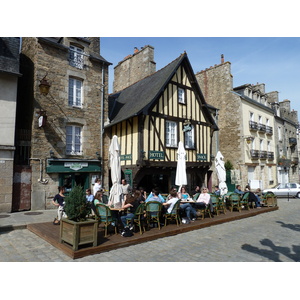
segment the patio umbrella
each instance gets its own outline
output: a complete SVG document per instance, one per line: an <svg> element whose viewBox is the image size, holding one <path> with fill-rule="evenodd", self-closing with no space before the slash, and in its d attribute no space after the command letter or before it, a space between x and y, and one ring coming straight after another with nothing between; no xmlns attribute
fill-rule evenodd
<svg viewBox="0 0 300 300"><path fill-rule="evenodd" d="M177 155L178 159L177 162L176 174L175 183L178 187L179 185L179 192L180 190L182 185L186 185L187 183L186 164L186 152L184 148L183 143L180 141L178 145Z"/></svg>
<svg viewBox="0 0 300 300"><path fill-rule="evenodd" d="M219 182L220 194L222 196L228 192L226 181L226 172L224 164L224 158L220 151L218 151L215 160L215 165Z"/></svg>
<svg viewBox="0 0 300 300"><path fill-rule="evenodd" d="M110 190L109 200L108 205L111 206L117 207L117 208L122 206L121 197L122 191L120 182L121 180L121 175L120 154L120 146L118 142L118 139L116 135L114 135L111 142L109 149L110 162L111 174L112 186Z"/></svg>

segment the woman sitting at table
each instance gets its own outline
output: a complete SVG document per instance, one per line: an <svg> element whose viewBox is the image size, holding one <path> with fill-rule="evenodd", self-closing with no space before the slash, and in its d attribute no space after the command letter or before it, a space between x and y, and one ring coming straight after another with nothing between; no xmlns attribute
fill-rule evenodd
<svg viewBox="0 0 300 300"><path fill-rule="evenodd" d="M128 226L127 223L127 219L131 218L131 222L130 229L134 228L133 227L133 224L134 214L139 205L143 202L141 196L141 194L139 190L136 190L134 194L135 195L128 195L128 196L122 207L122 209L127 209L127 213L125 215L121 216L121 221L124 227Z"/></svg>
<svg viewBox="0 0 300 300"><path fill-rule="evenodd" d="M195 206L198 209L203 209L207 207L210 203L210 195L208 193L208 189L204 187L203 187L201 191L201 193L196 201Z"/></svg>
<svg viewBox="0 0 300 300"><path fill-rule="evenodd" d="M174 206L177 201L179 200L177 190L172 188L169 194L167 202L163 203L163 213L167 213L165 212L171 213Z"/></svg>
<svg viewBox="0 0 300 300"><path fill-rule="evenodd" d="M178 198L182 200L186 200L191 197L190 196L186 191L186 188L183 186L182 185L180 192L178 194Z"/></svg>

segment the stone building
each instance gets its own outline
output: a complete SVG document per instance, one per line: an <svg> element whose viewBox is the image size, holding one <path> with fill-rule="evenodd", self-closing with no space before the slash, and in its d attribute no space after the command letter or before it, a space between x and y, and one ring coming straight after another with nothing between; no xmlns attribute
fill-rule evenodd
<svg viewBox="0 0 300 300"><path fill-rule="evenodd" d="M223 61L225 57L221 56L221 63L197 73L196 77L203 92L206 102L218 108L219 143L216 150L220 150L224 157L225 161L229 161L233 164L233 169L230 174L231 180L230 190L233 190L235 184L241 184L243 188L246 184L250 184L253 189L259 187L263 189L273 186L278 181L277 176L277 132L275 129L274 104L274 92L266 93L264 84L251 85L247 84L239 87L233 88L233 77L231 73L231 63Z"/></svg>
<svg viewBox="0 0 300 300"><path fill-rule="evenodd" d="M10 212L12 204L13 169L15 145L15 123L18 79L21 75L19 72L19 57L20 39L11 37L0 37L0 108L1 106L0 115L0 171L1 175L0 180L0 212Z"/></svg>
<svg viewBox="0 0 300 300"><path fill-rule="evenodd" d="M298 146L297 148L298 140L298 128L299 124L297 111L291 109L290 100L286 99L280 102L278 100L278 93L274 93L273 97L274 101L275 122L276 142L276 150L278 162L277 171L278 182L281 183L295 182L299 182L299 164Z"/></svg>
<svg viewBox="0 0 300 300"><path fill-rule="evenodd" d="M57 192L57 186L65 185L68 193L76 183L86 188L91 187L95 177L103 177L102 159L105 155L105 151L102 146L104 122L108 115L107 100L108 86L107 88L109 63L100 54L100 38L63 37L57 38L30 37L22 39L21 60L21 69L24 75L19 85L16 128L17 132L16 141L16 161L14 187L15 203L13 203L13 210L36 209L52 208L51 201ZM106 140L105 145L110 142Z"/></svg>

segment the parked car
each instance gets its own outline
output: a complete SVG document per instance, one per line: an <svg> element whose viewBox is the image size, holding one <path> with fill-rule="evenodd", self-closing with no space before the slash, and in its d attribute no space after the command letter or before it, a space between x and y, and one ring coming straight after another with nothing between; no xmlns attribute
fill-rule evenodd
<svg viewBox="0 0 300 300"><path fill-rule="evenodd" d="M273 192L276 196L281 197L295 197L300 198L300 184L296 183L287 183L283 184L279 184L271 188L263 190L263 194L267 193L268 192Z"/></svg>

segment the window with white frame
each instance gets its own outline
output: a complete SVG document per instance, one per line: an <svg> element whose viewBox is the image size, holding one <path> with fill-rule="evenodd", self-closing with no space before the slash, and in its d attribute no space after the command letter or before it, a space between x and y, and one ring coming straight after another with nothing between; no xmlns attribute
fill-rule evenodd
<svg viewBox="0 0 300 300"><path fill-rule="evenodd" d="M271 152L271 144L269 140L267 143L267 151Z"/></svg>
<svg viewBox="0 0 300 300"><path fill-rule="evenodd" d="M73 45L70 45L70 52L69 59L70 65L79 69L83 69L84 62L83 49L80 48Z"/></svg>
<svg viewBox="0 0 300 300"><path fill-rule="evenodd" d="M269 184L273 183L273 176L272 167L269 166L268 169L268 176Z"/></svg>
<svg viewBox="0 0 300 300"><path fill-rule="evenodd" d="M187 131L184 133L185 139L185 148L192 149L196 148L195 147L194 138L194 127L195 126L191 125L191 130Z"/></svg>
<svg viewBox="0 0 300 300"><path fill-rule="evenodd" d="M254 121L254 113L252 112L250 112L250 121Z"/></svg>
<svg viewBox="0 0 300 300"><path fill-rule="evenodd" d="M185 104L185 90L183 88L179 88L178 86L178 102L182 104Z"/></svg>
<svg viewBox="0 0 300 300"><path fill-rule="evenodd" d="M264 150L263 141L264 140L260 139L260 150L263 151Z"/></svg>
<svg viewBox="0 0 300 300"><path fill-rule="evenodd" d="M82 98L83 92L83 81L79 79L77 79L70 77L69 80L69 89L68 102L69 106L82 107L83 97Z"/></svg>
<svg viewBox="0 0 300 300"><path fill-rule="evenodd" d="M68 125L70 126L66 126L66 154L71 155L81 155L82 153L82 126L74 125Z"/></svg>
<svg viewBox="0 0 300 300"><path fill-rule="evenodd" d="M166 146L169 147L177 147L177 123L172 121L166 121Z"/></svg>

